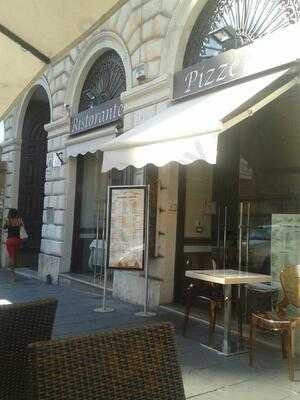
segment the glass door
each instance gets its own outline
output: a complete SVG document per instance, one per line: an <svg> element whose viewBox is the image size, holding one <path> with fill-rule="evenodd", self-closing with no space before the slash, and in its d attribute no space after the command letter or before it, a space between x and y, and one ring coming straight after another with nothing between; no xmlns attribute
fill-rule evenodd
<svg viewBox="0 0 300 400"><path fill-rule="evenodd" d="M95 266L99 266L99 262L95 263L95 254L98 250L99 245L96 241L97 237L100 241L105 225L106 195L107 189L107 174L101 174L101 167L102 155L100 152L95 154L88 154L84 156L79 156L77 160L77 174L74 227L73 253L72 266L72 272L88 275L92 275L95 271Z"/></svg>

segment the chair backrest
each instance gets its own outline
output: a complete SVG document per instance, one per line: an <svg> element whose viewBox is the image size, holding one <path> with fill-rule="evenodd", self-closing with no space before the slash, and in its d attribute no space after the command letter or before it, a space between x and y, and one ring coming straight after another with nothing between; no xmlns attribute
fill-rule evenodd
<svg viewBox="0 0 300 400"><path fill-rule="evenodd" d="M280 278L283 289L285 296L284 301L285 305L291 304L297 307L300 307L300 264L295 266L285 266L280 274Z"/></svg>
<svg viewBox="0 0 300 400"><path fill-rule="evenodd" d="M214 270L218 269L217 268L217 263L215 259L216 258L211 258L212 268Z"/></svg>
<svg viewBox="0 0 300 400"><path fill-rule="evenodd" d="M31 400L55 400L59 399L74 400L184 400L184 393L180 368L177 360L173 326L167 323L140 328L116 331L76 337L29 345L32 387Z"/></svg>
<svg viewBox="0 0 300 400"><path fill-rule="evenodd" d="M17 400L25 398L26 386L28 382L28 378L27 374L28 368L28 345L36 341L49 340L51 337L57 304L56 299L45 299L43 300L23 303L4 305L0 305L0 396L1 400Z"/></svg>

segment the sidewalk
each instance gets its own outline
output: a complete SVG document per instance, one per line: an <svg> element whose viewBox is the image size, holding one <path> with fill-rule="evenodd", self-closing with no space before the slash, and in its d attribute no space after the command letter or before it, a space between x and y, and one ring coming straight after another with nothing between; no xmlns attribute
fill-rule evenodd
<svg viewBox="0 0 300 400"><path fill-rule="evenodd" d="M140 311L140 307L125 303L115 299L109 298L109 304L116 310L111 313L97 313L93 311L97 303L95 294L83 290L47 285L38 281L18 276L16 283L12 284L7 273L0 270L0 300L5 299L13 303L32 300L47 297L56 297L59 302L53 336L57 338L74 335L138 326L165 321L171 321L176 327L178 333L177 338L179 358L181 364L184 384L187 398L195 400L233 400L237 399L250 400L279 400L283 399L300 400L300 362L295 375L298 382L292 383L288 381L287 361L281 359L280 353L268 348L259 348L257 356L258 361L256 368L249 368L248 363L248 355L244 354L230 357L225 357L207 349L200 345L199 336L208 328L192 321L189 338L183 338L180 332L183 317L160 309L156 317L149 319L138 318L133 313Z"/></svg>

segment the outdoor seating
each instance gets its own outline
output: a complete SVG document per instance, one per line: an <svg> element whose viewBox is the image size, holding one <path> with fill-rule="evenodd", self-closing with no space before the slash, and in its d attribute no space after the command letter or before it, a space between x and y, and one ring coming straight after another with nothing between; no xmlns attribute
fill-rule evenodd
<svg viewBox="0 0 300 400"><path fill-rule="evenodd" d="M16 400L25 399L26 386L28 382L28 355L27 348L29 344L38 341L49 340L51 337L57 304L57 300L49 298L37 301L15 304L0 305L0 396L1 400Z"/></svg>
<svg viewBox="0 0 300 400"><path fill-rule="evenodd" d="M221 285L210 283L200 283L195 281L189 285L186 291L184 300L185 308L185 314L183 326L183 335L185 337L192 307L199 305L204 303L208 305L209 331L210 340L215 332L217 313L221 310L224 305L224 293ZM239 297L234 299L231 299L236 308L236 312L238 319L238 328L241 343L243 341L242 320L242 312L241 303ZM216 263L214 259L212 259L212 269L216 270Z"/></svg>
<svg viewBox="0 0 300 400"><path fill-rule="evenodd" d="M173 326L167 323L144 327L75 337L65 339L33 344L29 346L29 353L32 384L32 392L28 398L35 400L56 400L60 399L69 400L181 400L185 398L180 368L178 364Z"/></svg>
<svg viewBox="0 0 300 400"><path fill-rule="evenodd" d="M281 335L282 349L282 353L283 357L288 359L289 374L289 378L292 382L294 379L294 337L296 328L300 325L300 317L289 317L287 313L287 308L290 304L300 309L300 265L296 266L285 266L280 275L281 284L283 289L284 297L278 304L276 312L264 312L252 313L251 317L250 332L250 350L249 357L250 365L253 366L255 361L256 333L257 327L266 330L279 333Z"/></svg>

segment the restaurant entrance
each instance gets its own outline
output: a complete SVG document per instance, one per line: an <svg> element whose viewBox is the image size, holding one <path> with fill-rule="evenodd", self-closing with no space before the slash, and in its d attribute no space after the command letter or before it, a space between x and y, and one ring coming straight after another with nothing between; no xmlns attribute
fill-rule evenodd
<svg viewBox="0 0 300 400"><path fill-rule="evenodd" d="M279 272L284 264L298 264L300 260L300 163L299 155L300 141L298 132L300 124L298 87L295 87L264 107L251 118L246 119L225 132L219 135L217 161L214 166L200 161L181 168L179 183L179 203L176 264L175 269L175 301L182 302L185 286L185 269L205 269L212 268L212 258L216 260L217 268L239 269L246 271L272 275L272 285L279 285Z"/></svg>
<svg viewBox="0 0 300 400"><path fill-rule="evenodd" d="M79 155L77 158L77 173L76 186L75 205L74 222L73 245L71 272L87 275L93 275L93 267L90 262L91 246L97 235L101 238L104 225L106 201L107 181L107 174L101 174L102 153L98 152L94 154L89 153L83 156Z"/></svg>

